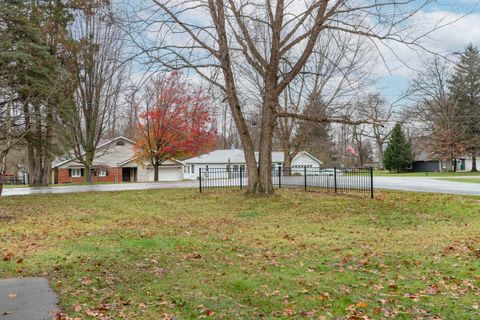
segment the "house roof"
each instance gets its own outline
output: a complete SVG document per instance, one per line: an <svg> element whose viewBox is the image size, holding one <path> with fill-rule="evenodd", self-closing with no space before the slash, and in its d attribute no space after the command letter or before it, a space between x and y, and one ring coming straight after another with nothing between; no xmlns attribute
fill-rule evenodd
<svg viewBox="0 0 480 320"><path fill-rule="evenodd" d="M119 163L118 165L121 167L125 165L138 160L139 158L139 156L135 156L131 158ZM168 159L178 164L183 165L185 164L181 161L173 158Z"/></svg>
<svg viewBox="0 0 480 320"><path fill-rule="evenodd" d="M103 148L119 140L123 140L129 143L134 144L135 142L127 138L122 136L118 136L118 137L112 139L104 140L101 141L95 150L98 150ZM66 159L56 159L52 164L52 168L56 168L76 159L78 158L74 156L70 156ZM73 151L70 151L69 155L73 154ZM86 154L82 151L82 155Z"/></svg>
<svg viewBox="0 0 480 320"><path fill-rule="evenodd" d="M428 148L426 149L424 149L418 152L415 157L415 161L429 161L436 160L435 154Z"/></svg>
<svg viewBox="0 0 480 320"><path fill-rule="evenodd" d="M215 150L209 153L185 160L184 159L184 163L189 164L216 164L237 163L246 163L243 149L223 149L221 150ZM277 163L284 163L284 153L276 151L272 153L272 162ZM310 157L314 160L321 164L323 163L305 151L299 152L299 154L303 153ZM255 152L255 156L258 161L258 152Z"/></svg>

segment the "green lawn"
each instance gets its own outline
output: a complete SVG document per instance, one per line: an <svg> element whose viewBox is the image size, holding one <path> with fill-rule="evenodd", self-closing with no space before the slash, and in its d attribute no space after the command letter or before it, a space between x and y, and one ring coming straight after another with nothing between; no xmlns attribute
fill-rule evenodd
<svg viewBox="0 0 480 320"><path fill-rule="evenodd" d="M455 182L472 183L480 183L480 178L470 178L466 179L458 178L444 178L446 179L441 179L443 180Z"/></svg>
<svg viewBox="0 0 480 320"><path fill-rule="evenodd" d="M471 319L480 318L480 197L470 197L392 192L378 192L374 201L366 197L329 195L311 192L284 190L269 198L252 198L238 192L208 192L200 194L195 190L153 190L123 192L44 195L25 197L7 197L0 199L0 246L6 261L0 261L0 277L40 275L47 277L60 296L61 305L68 316L89 319L195 319L299 319L303 318L326 319Z"/></svg>
<svg viewBox="0 0 480 320"><path fill-rule="evenodd" d="M377 176L381 176L404 177L451 177L460 176L458 177L465 176L479 176L480 179L480 172L405 172L399 173L380 170L374 170L374 175Z"/></svg>

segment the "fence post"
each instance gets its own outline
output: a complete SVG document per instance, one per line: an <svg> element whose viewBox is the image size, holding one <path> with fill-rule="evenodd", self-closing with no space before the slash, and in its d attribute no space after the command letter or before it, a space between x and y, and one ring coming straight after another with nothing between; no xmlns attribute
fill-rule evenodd
<svg viewBox="0 0 480 320"><path fill-rule="evenodd" d="M281 188L281 167L278 167L278 187Z"/></svg>
<svg viewBox="0 0 480 320"><path fill-rule="evenodd" d="M240 190L242 190L243 186L243 173L242 175L243 171L243 167L240 166Z"/></svg>
<svg viewBox="0 0 480 320"><path fill-rule="evenodd" d="M203 169L199 168L199 188L201 194L202 191L202 170Z"/></svg>
<svg viewBox="0 0 480 320"><path fill-rule="evenodd" d="M307 190L307 173L306 166L304 166L304 189Z"/></svg>
<svg viewBox="0 0 480 320"><path fill-rule="evenodd" d="M371 199L375 198L374 197L373 180L373 167L370 167L370 191Z"/></svg>
<svg viewBox="0 0 480 320"><path fill-rule="evenodd" d="M334 167L334 188L336 194L337 192L337 169L338 168ZM328 180L328 175L327 178Z"/></svg>

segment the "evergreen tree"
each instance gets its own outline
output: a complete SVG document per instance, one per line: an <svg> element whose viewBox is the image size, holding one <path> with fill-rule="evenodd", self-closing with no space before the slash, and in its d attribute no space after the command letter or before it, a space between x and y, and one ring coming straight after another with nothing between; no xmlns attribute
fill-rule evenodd
<svg viewBox="0 0 480 320"><path fill-rule="evenodd" d="M14 103L21 105L21 109L25 132L24 136L28 153L29 169L29 183L33 185L46 185L50 176L51 162L55 155L56 145L53 138L63 136L58 131L58 117L68 105L68 99L65 95L65 87L71 82L69 74L59 57L58 51L60 35L65 35L68 17L66 10L60 1L53 1L31 2L13 1L0 4L0 70L0 79Z"/></svg>
<svg viewBox="0 0 480 320"><path fill-rule="evenodd" d="M384 153L384 166L387 170L400 172L406 169L407 166L413 162L413 156L411 148L411 144L407 141L402 129L401 125L397 123L392 131L390 140L388 145Z"/></svg>
<svg viewBox="0 0 480 320"><path fill-rule="evenodd" d="M460 126L465 129L461 138L465 143L467 151L471 152L473 162L472 171L477 171L476 164L476 154L480 148L480 70L480 54L479 49L470 44L460 56L460 59L455 68L454 74L450 82L450 89L454 98L458 101L458 108L457 117Z"/></svg>

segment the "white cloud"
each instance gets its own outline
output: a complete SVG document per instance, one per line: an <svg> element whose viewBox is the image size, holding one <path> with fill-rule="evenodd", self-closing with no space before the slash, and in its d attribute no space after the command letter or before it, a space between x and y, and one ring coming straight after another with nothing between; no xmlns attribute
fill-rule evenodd
<svg viewBox="0 0 480 320"><path fill-rule="evenodd" d="M414 70L421 68L425 61L434 57L431 52L447 56L455 52L462 51L466 45L472 43L478 46L480 45L480 14L476 13L465 16L460 14L446 11L435 11L431 12L420 12L415 18L413 22L413 32L418 35L429 33L418 42L425 50L415 47L409 47L400 43L388 42L386 46L382 46L379 53L385 58L386 66L380 63L377 67L376 73L380 76L387 76L392 75L396 76L409 77Z"/></svg>

